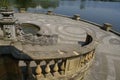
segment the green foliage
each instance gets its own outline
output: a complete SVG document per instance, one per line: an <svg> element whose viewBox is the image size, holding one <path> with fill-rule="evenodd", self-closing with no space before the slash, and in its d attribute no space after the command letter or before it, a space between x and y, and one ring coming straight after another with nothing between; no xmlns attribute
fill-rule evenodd
<svg viewBox="0 0 120 80"><path fill-rule="evenodd" d="M35 7L39 5L43 8L45 9L52 8L56 8L59 4L59 0L14 0L14 6L18 8L23 8L27 9L29 7Z"/></svg>
<svg viewBox="0 0 120 80"><path fill-rule="evenodd" d="M0 7L4 7L8 8L10 5L9 1L7 0L0 0Z"/></svg>
<svg viewBox="0 0 120 80"><path fill-rule="evenodd" d="M59 6L59 0L40 0L39 3L40 4L42 8L46 9L51 8L55 8Z"/></svg>
<svg viewBox="0 0 120 80"><path fill-rule="evenodd" d="M34 0L15 0L14 3L15 7L20 8L25 8L32 7L36 7L36 2L35 4Z"/></svg>

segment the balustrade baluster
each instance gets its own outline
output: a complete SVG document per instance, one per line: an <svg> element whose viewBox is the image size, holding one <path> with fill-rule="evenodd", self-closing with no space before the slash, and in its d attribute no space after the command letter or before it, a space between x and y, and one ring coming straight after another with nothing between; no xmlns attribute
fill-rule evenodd
<svg viewBox="0 0 120 80"><path fill-rule="evenodd" d="M94 56L95 52L95 50L93 50L92 53L92 58Z"/></svg>
<svg viewBox="0 0 120 80"><path fill-rule="evenodd" d="M90 52L89 55L89 59L93 58L92 57L91 54L92 56L92 52Z"/></svg>
<svg viewBox="0 0 120 80"><path fill-rule="evenodd" d="M81 58L81 62L84 63L84 54Z"/></svg>
<svg viewBox="0 0 120 80"><path fill-rule="evenodd" d="M94 51L91 51L90 55L91 53L90 58L92 58L93 57Z"/></svg>
<svg viewBox="0 0 120 80"><path fill-rule="evenodd" d="M85 62L84 55L81 57L81 67L83 67Z"/></svg>
<svg viewBox="0 0 120 80"><path fill-rule="evenodd" d="M92 59L91 58L90 54L91 56L91 52L89 52L88 56L88 60Z"/></svg>
<svg viewBox="0 0 120 80"><path fill-rule="evenodd" d="M55 72L57 72L59 68L58 69L58 64L56 60L55 63L53 70Z"/></svg>
<svg viewBox="0 0 120 80"><path fill-rule="evenodd" d="M59 71L57 60L55 60L54 68L53 69L54 73L53 74L57 76L58 74L58 69Z"/></svg>
<svg viewBox="0 0 120 80"><path fill-rule="evenodd" d="M88 58L88 52L85 56L85 59L87 62Z"/></svg>
<svg viewBox="0 0 120 80"><path fill-rule="evenodd" d="M35 61L37 65L36 68L35 73L36 71L36 77L40 77L41 75L42 70L40 65L40 61Z"/></svg>
<svg viewBox="0 0 120 80"><path fill-rule="evenodd" d="M61 74L64 74L65 72L65 60L62 60L62 64L60 68L61 68Z"/></svg>
<svg viewBox="0 0 120 80"><path fill-rule="evenodd" d="M50 66L49 62L51 61L46 61L45 74L46 72L45 77L50 78L53 76L50 74L51 68L50 70Z"/></svg>

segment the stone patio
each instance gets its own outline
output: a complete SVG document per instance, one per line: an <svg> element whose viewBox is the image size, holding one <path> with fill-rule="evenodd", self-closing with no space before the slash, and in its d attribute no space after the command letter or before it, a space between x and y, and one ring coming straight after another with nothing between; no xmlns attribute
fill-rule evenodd
<svg viewBox="0 0 120 80"><path fill-rule="evenodd" d="M49 15L40 14L26 13L15 13L15 17L19 20L20 23L32 23L38 25L43 30L45 30L45 34L58 34L58 44L65 44L64 45L63 47L67 49L72 52L71 54L75 53L73 51L77 51L79 46L78 43L78 41L85 41L87 31L88 32L92 32L90 33L96 34L97 39L96 40L96 44L98 44L98 46L96 48L96 54L94 62L90 69L86 75L87 75L85 79L86 80L120 80L120 75L119 77L120 71L120 67L119 69L120 63L120 38L119 36L112 33L108 31L105 31L99 28L99 27L83 21L78 21L64 17ZM51 49L51 48L48 47L52 47L57 51L59 52L59 50L57 50L61 48L61 47L60 45L58 46L51 46L43 48L42 46L41 50L43 50L47 49L47 50ZM0 44L3 44L1 41L0 42ZM29 45L29 47L32 46L34 45ZM38 49L36 48L35 48L36 50ZM59 55L61 55L60 52ZM56 55L58 55L57 53ZM73 54L75 55L77 54Z"/></svg>

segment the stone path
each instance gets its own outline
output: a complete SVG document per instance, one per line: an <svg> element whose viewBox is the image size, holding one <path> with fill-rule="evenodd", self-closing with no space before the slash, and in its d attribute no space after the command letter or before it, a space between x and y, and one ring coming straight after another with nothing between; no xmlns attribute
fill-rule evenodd
<svg viewBox="0 0 120 80"><path fill-rule="evenodd" d="M81 21L77 21L67 18L56 16L51 16L42 14L38 14L25 13L21 14L15 14L15 16L19 19L21 23L32 23L38 25L44 30L45 30L47 34L51 34L56 33L54 34L59 34L59 43L68 44L76 44L78 40L79 41L84 41L86 36L86 34L84 33L88 32L88 31L96 34L97 38L96 42L98 45L96 49L96 55L95 60L91 69L87 75L86 80L120 80L120 46L120 37L117 36L112 33L104 31L99 28L95 26Z"/></svg>

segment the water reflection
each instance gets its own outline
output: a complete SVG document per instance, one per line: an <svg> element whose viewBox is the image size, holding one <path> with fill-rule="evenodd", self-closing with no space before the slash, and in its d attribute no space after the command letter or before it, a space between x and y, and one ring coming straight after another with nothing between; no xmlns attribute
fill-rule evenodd
<svg viewBox="0 0 120 80"><path fill-rule="evenodd" d="M31 7L31 8L35 8L39 6L44 9L54 8L54 9L60 6L58 5L61 4L61 6L67 5L72 6L76 5L76 3L77 1L80 7L80 9L84 9L86 7L86 3L92 1L99 2L97 1L103 2L101 1L106 2L120 2L120 0L1 0L0 3L0 7L4 7L2 6L7 7L14 7L19 9L20 8L25 8L26 10Z"/></svg>
<svg viewBox="0 0 120 80"><path fill-rule="evenodd" d="M4 7L8 8L10 5L10 1L8 0L0 0L0 7Z"/></svg>
<svg viewBox="0 0 120 80"><path fill-rule="evenodd" d="M120 0L89 0L92 1L99 1L110 2L119 2Z"/></svg>
<svg viewBox="0 0 120 80"><path fill-rule="evenodd" d="M33 1L35 0L12 0L14 1L13 6L19 9L17 10L20 10L20 8L25 8L26 11L27 9L27 8L31 7L35 8L37 4Z"/></svg>
<svg viewBox="0 0 120 80"><path fill-rule="evenodd" d="M85 7L85 1L87 0L81 0L80 5L80 9L84 9Z"/></svg>
<svg viewBox="0 0 120 80"><path fill-rule="evenodd" d="M52 8L57 8L59 5L59 0L39 0L39 5L41 5L41 7L45 9Z"/></svg>

